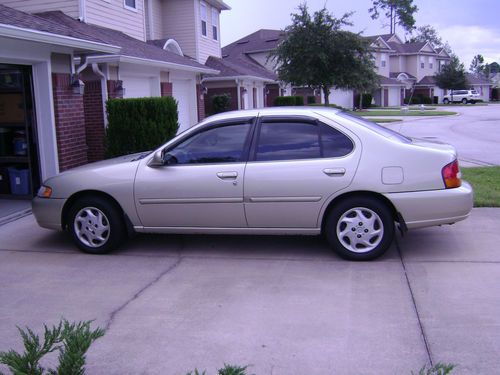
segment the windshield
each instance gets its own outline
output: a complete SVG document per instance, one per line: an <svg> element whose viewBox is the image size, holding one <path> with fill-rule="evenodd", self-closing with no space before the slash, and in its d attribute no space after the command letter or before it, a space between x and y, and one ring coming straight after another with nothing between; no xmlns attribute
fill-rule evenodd
<svg viewBox="0 0 500 375"><path fill-rule="evenodd" d="M404 143L412 143L411 139L405 136L400 133L388 128L382 126L376 123L366 120L361 117L347 113L343 111L337 113L337 115L344 118L355 122L387 138L394 139L398 140Z"/></svg>

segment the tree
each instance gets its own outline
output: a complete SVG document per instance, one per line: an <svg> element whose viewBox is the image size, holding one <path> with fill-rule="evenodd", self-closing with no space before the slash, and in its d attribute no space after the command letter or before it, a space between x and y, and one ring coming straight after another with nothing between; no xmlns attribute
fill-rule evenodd
<svg viewBox="0 0 500 375"><path fill-rule="evenodd" d="M486 67L484 63L484 57L480 54L476 54L478 55L475 55L471 63L469 70L473 73L477 75L482 75L485 73Z"/></svg>
<svg viewBox="0 0 500 375"><path fill-rule="evenodd" d="M395 33L396 25L402 26L405 31L410 32L415 28L415 20L414 16L418 9L416 5L413 5L413 0L372 0L373 7L368 10L372 19L378 19L380 15L380 12L384 12L385 17L389 19L390 23L390 32L391 34Z"/></svg>
<svg viewBox="0 0 500 375"><path fill-rule="evenodd" d="M443 89L466 89L468 85L464 65L460 61L457 56L453 55L449 64L444 65L439 73L434 76L437 86Z"/></svg>
<svg viewBox="0 0 500 375"><path fill-rule="evenodd" d="M280 80L290 83L295 86L307 86L320 89L324 96L325 105L329 105L329 95L332 87L347 89L355 87L360 77L364 74L373 78L374 67L368 41L363 39L360 35L341 30L342 25L352 25L349 21L350 13L344 14L339 20L332 15L324 8L316 12L311 17L305 4L300 6L298 14L292 14L292 24L285 29L285 40L270 54L269 59L275 59Z"/></svg>
<svg viewBox="0 0 500 375"><path fill-rule="evenodd" d="M442 40L438 33L436 29L430 25L426 25L416 28L417 35L411 37L408 42L412 43L415 42L430 42L433 47L444 47Z"/></svg>
<svg viewBox="0 0 500 375"><path fill-rule="evenodd" d="M500 64L496 63L498 62L494 62L487 65L489 66L489 70L492 74L499 73L500 71Z"/></svg>

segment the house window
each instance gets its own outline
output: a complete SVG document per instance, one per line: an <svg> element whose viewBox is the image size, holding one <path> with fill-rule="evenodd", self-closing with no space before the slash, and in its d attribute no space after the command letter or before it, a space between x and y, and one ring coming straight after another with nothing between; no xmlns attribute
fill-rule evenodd
<svg viewBox="0 0 500 375"><path fill-rule="evenodd" d="M433 64L434 60L432 56L429 56L429 68L432 69L433 69Z"/></svg>
<svg viewBox="0 0 500 375"><path fill-rule="evenodd" d="M201 31L203 36L207 36L207 5L204 3L200 3L200 9L201 27Z"/></svg>
<svg viewBox="0 0 500 375"><path fill-rule="evenodd" d="M381 54L381 67L385 68L386 66L386 54L382 53L384 54Z"/></svg>
<svg viewBox="0 0 500 375"><path fill-rule="evenodd" d="M217 9L216 8L212 8L212 32L213 38L214 40L218 40L218 18L219 14Z"/></svg>
<svg viewBox="0 0 500 375"><path fill-rule="evenodd" d="M136 0L124 0L124 4L126 8L135 9L133 10L137 9L136 4Z"/></svg>
<svg viewBox="0 0 500 375"><path fill-rule="evenodd" d="M424 56L420 56L420 66L423 70L425 67L425 65Z"/></svg>

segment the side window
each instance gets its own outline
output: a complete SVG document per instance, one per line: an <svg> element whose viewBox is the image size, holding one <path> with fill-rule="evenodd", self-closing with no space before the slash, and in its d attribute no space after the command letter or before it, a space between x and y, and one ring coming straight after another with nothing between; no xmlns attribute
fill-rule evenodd
<svg viewBox="0 0 500 375"><path fill-rule="evenodd" d="M200 5L200 11L201 27L201 31L203 36L207 36L207 6L206 4L201 2Z"/></svg>
<svg viewBox="0 0 500 375"><path fill-rule="evenodd" d="M252 124L246 123L240 124L224 126L209 129L196 134L184 141L167 152L164 158L167 164L188 164L211 163L231 163L243 161L244 157L245 142Z"/></svg>
<svg viewBox="0 0 500 375"><path fill-rule="evenodd" d="M256 161L286 160L318 158L321 156L319 140L319 130L317 125L299 122L263 122L261 125L256 154Z"/></svg>
<svg viewBox="0 0 500 375"><path fill-rule="evenodd" d="M335 157L339 157L344 156L348 154L352 151L354 146L351 140L345 135L339 131L335 129L330 126L324 124L320 124L321 143L322 151L322 157L328 158Z"/></svg>

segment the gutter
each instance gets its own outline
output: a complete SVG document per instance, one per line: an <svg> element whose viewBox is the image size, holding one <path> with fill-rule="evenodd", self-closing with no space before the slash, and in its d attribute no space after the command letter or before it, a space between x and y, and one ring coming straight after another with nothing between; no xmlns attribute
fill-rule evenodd
<svg viewBox="0 0 500 375"><path fill-rule="evenodd" d="M87 59L90 63L111 63L109 62L139 64L147 66L152 66L161 68L174 69L184 71L208 74L219 74L220 71L208 68L198 67L174 63L148 59L129 56L121 55L96 55L92 56L88 56Z"/></svg>
<svg viewBox="0 0 500 375"><path fill-rule="evenodd" d="M243 75L239 75L241 76L227 76L209 77L203 78L202 83L205 82L213 82L231 80L251 80L258 81L266 83L277 83L278 81L255 76Z"/></svg>
<svg viewBox="0 0 500 375"><path fill-rule="evenodd" d="M88 50L106 53L120 53L121 47L103 43L90 41L82 39L55 34L31 29L28 29L10 25L0 24L0 36L37 42L57 45L71 47L77 49Z"/></svg>

